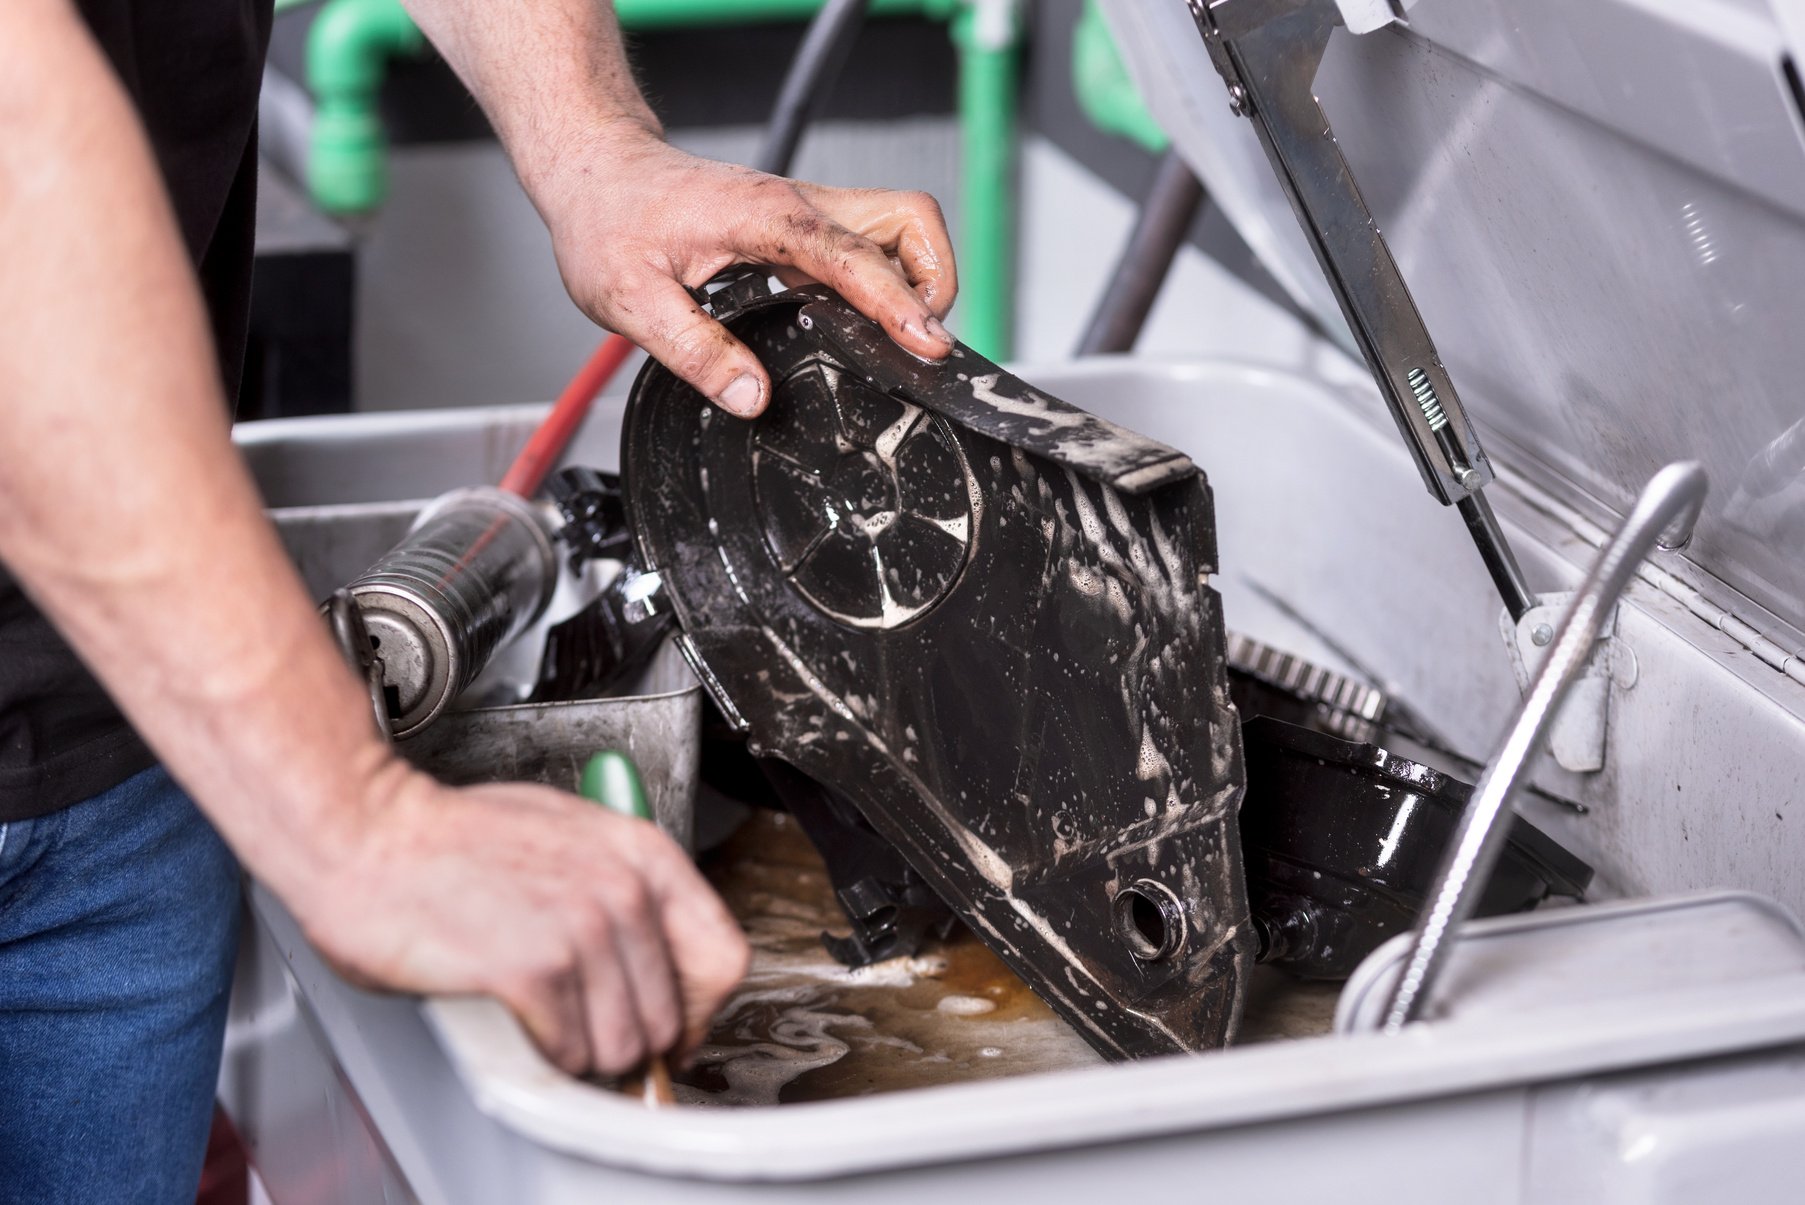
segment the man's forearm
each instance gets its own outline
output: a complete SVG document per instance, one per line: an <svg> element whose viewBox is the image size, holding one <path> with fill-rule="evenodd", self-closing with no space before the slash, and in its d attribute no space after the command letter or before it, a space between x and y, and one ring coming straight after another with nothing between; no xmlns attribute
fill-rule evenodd
<svg viewBox="0 0 1805 1205"><path fill-rule="evenodd" d="M150 154L123 91L65 0L10 0L0 7L0 558L97 673L140 731L250 864L279 891L316 873L332 833L387 774L404 774L369 730L368 702L337 656L261 509L260 501L233 447L200 299Z"/></svg>
<svg viewBox="0 0 1805 1205"><path fill-rule="evenodd" d="M529 194L535 196L562 159L576 156L590 142L621 122L656 133L663 130L632 78L613 5L609 0L536 0L530 3L494 3L490 0L405 0L410 13L478 100L510 154Z"/></svg>
<svg viewBox="0 0 1805 1205"><path fill-rule="evenodd" d="M575 303L600 324L633 340L697 390L735 416L754 417L770 397L768 374L758 359L695 301L693 292L732 264L759 264L831 286L915 355L939 359L954 343L941 322L957 295L952 250L937 204L924 194L824 188L689 156L669 146L631 76L612 4L605 0L403 0L483 106L552 235L561 275Z"/></svg>

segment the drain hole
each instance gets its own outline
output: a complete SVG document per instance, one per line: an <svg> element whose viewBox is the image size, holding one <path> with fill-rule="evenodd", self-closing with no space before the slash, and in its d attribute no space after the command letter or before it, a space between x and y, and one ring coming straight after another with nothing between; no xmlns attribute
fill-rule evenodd
<svg viewBox="0 0 1805 1205"><path fill-rule="evenodd" d="M1184 916L1177 898L1161 884L1146 879L1119 889L1112 905L1117 933L1135 957L1144 961L1158 961L1171 957L1182 945L1184 938Z"/></svg>
<svg viewBox="0 0 1805 1205"><path fill-rule="evenodd" d="M1137 892L1132 892L1130 906L1130 922L1137 935L1147 948L1157 950L1167 943L1167 930L1165 920L1152 900Z"/></svg>

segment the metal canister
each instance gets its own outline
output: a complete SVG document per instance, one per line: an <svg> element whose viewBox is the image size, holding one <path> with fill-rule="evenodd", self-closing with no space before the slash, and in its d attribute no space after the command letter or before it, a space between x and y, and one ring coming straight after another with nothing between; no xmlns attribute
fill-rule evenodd
<svg viewBox="0 0 1805 1205"><path fill-rule="evenodd" d="M496 651L531 625L548 604L558 579L558 560L547 522L531 502L498 489L483 487L452 491L427 507L409 534L346 588L362 614L374 657L381 662L383 688L394 737L403 738L433 722L476 677Z"/></svg>

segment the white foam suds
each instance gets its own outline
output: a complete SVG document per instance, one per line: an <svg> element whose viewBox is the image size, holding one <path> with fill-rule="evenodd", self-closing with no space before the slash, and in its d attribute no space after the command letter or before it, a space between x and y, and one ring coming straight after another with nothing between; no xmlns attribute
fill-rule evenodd
<svg viewBox="0 0 1805 1205"><path fill-rule="evenodd" d="M949 995L939 1000L936 1007L939 1011L950 1015L966 1017L981 1015L995 1011L997 1006L993 1001L979 997L960 995Z"/></svg>

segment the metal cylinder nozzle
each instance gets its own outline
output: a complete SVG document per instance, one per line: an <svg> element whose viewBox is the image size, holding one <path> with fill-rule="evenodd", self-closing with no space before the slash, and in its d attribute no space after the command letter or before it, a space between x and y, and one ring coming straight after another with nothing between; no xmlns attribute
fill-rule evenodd
<svg viewBox="0 0 1805 1205"><path fill-rule="evenodd" d="M442 495L424 511L408 535L346 588L361 613L374 657L381 662L383 689L395 738L405 738L433 722L478 675L497 650L529 627L549 603L559 572L555 546L546 521L530 501L497 489L479 486Z"/></svg>

